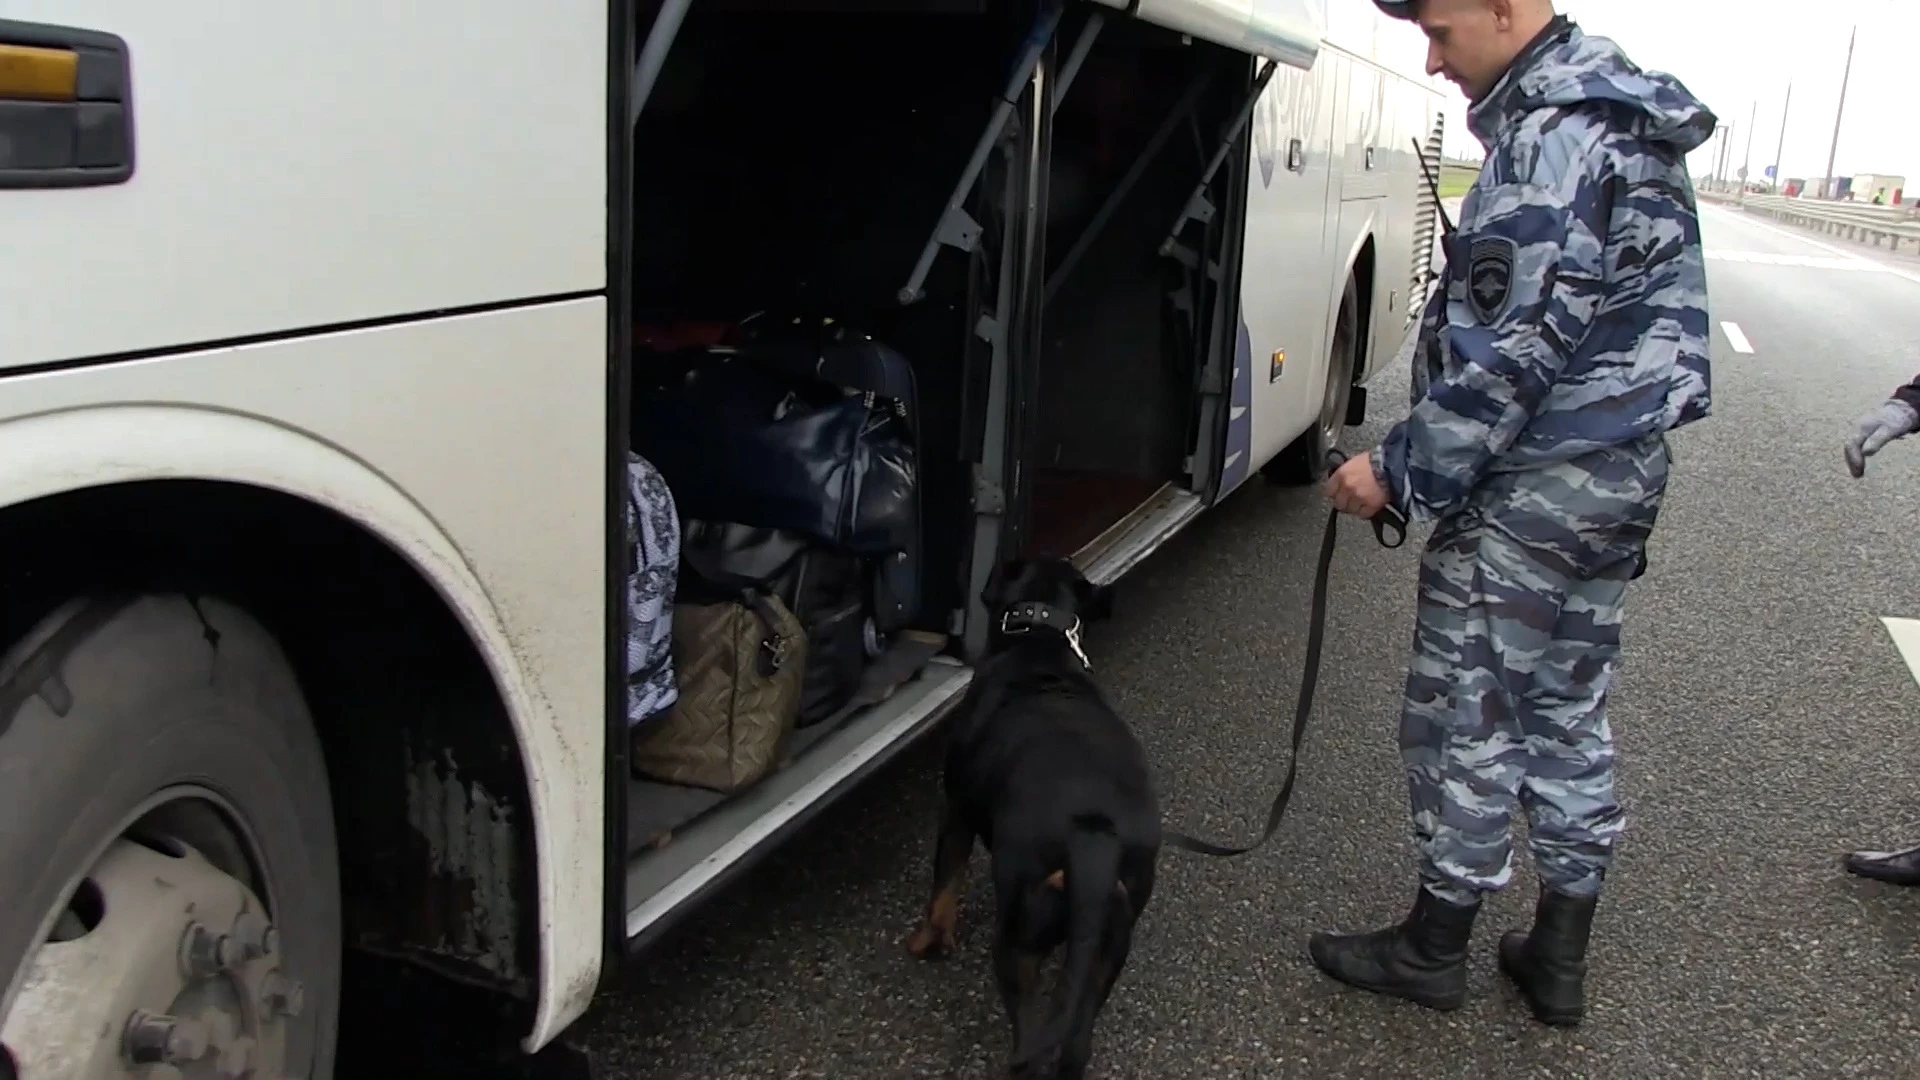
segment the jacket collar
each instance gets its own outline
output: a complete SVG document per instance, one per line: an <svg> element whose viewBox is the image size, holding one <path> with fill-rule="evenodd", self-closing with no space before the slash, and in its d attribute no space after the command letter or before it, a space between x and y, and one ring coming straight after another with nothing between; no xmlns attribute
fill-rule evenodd
<svg viewBox="0 0 1920 1080"><path fill-rule="evenodd" d="M1468 127L1489 151L1502 134L1525 113L1522 86L1526 76L1553 47L1577 41L1583 34L1566 15L1556 15L1516 56L1490 91L1470 105L1467 116Z"/></svg>

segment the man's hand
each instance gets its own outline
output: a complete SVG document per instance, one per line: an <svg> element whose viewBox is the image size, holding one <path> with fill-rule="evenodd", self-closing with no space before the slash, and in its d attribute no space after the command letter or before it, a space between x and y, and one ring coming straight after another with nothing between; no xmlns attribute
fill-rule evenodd
<svg viewBox="0 0 1920 1080"><path fill-rule="evenodd" d="M1857 429L1845 447L1844 454L1850 472L1856 480L1864 475L1865 459L1880 450L1886 443L1911 433L1920 425L1920 416L1912 407L1897 399L1890 399L1861 417L1857 424Z"/></svg>
<svg viewBox="0 0 1920 1080"><path fill-rule="evenodd" d="M1342 512L1363 518L1370 518L1381 510L1388 502L1388 492L1375 476L1370 453L1350 458L1335 470L1326 481L1324 491L1335 507Z"/></svg>

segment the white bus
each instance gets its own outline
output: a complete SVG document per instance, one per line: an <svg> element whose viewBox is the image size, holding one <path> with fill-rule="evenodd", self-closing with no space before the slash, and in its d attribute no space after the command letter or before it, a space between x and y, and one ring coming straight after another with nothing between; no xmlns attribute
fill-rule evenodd
<svg viewBox="0 0 1920 1080"><path fill-rule="evenodd" d="M75 1080L216 1060L232 1076L330 1077L374 1026L384 1041L424 1029L429 1003L478 995L458 1038L531 1054L556 1041L628 956L941 719L963 692L988 630L979 590L997 561L1029 549L1071 552L1094 581L1112 582L1256 471L1298 482L1364 405L1363 383L1404 342L1428 288L1436 210L1421 168L1439 169L1440 99L1425 76L1377 61L1378 17L1366 1L1170 0L406 0L366 7L314 0L0 0L0 883L0 1078ZM916 628L940 650L882 701L796 735L782 768L731 796L634 779L625 724L623 503L632 391L659 355L642 345L692 324L802 308L861 327L910 359L918 382L922 545Z"/></svg>

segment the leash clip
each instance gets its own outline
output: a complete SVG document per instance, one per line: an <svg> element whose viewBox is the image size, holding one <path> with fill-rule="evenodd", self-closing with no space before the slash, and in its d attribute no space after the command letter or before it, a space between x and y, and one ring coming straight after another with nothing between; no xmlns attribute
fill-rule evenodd
<svg viewBox="0 0 1920 1080"><path fill-rule="evenodd" d="M1092 666L1089 659L1082 646L1081 639L1081 620L1076 616L1075 622L1063 633L1070 648L1086 670L1090 671Z"/></svg>

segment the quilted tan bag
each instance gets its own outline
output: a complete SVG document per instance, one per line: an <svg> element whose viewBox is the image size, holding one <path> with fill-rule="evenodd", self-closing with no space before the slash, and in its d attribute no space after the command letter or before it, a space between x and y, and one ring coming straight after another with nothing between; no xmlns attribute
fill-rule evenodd
<svg viewBox="0 0 1920 1080"><path fill-rule="evenodd" d="M638 727L632 741L632 767L637 774L658 781L731 792L756 782L774 767L784 739L797 720L807 644L800 622L777 596L749 592L736 602L676 605L673 620L673 664L678 676L678 699L668 713Z"/></svg>

